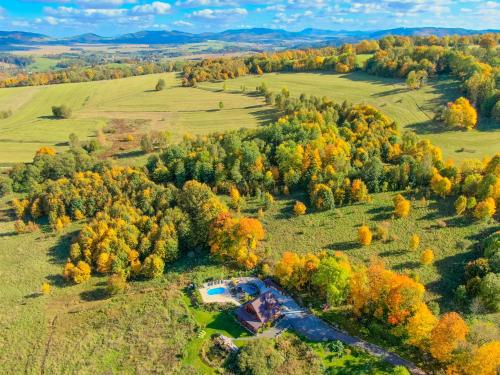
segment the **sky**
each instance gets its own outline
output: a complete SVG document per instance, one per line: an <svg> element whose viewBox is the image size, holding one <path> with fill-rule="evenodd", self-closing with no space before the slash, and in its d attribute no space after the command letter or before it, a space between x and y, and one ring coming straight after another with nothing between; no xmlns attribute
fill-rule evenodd
<svg viewBox="0 0 500 375"><path fill-rule="evenodd" d="M142 30L180 30L193 33L255 27L278 28L296 31L311 27L333 30L376 30L403 27L435 26L442 27L460 27L474 29L500 28L500 0L414 0L202 0L0 0L0 30L16 30L36 32L54 36L67 36L85 33L94 33L104 36L110 36Z"/></svg>

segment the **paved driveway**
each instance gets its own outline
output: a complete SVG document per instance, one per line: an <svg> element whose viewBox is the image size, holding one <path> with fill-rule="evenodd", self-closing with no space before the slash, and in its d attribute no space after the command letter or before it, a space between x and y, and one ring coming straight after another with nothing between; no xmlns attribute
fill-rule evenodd
<svg viewBox="0 0 500 375"><path fill-rule="evenodd" d="M358 347L373 355L381 358L387 362L395 366L400 365L407 367L412 374L417 375L423 375L426 373L417 367L412 363L402 358L397 355L378 346L367 342L356 337L348 334L331 326L313 314L305 313L286 315L282 320L281 325L288 325L289 328L294 330L301 335L312 341L318 342L332 340L338 340L348 345Z"/></svg>

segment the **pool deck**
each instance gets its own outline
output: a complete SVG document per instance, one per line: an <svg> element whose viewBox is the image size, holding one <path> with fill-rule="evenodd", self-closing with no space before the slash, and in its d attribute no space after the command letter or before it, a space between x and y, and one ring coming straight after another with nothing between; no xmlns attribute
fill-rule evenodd
<svg viewBox="0 0 500 375"><path fill-rule="evenodd" d="M229 292L230 288L230 280L221 280L219 281L213 281L205 283L199 289L202 299L204 303L228 303L233 304L240 307L240 302L234 298ZM223 293L210 295L207 291L215 288L223 288L225 289Z"/></svg>
<svg viewBox="0 0 500 375"><path fill-rule="evenodd" d="M212 281L204 283L199 289L202 299L204 303L230 303L240 307L241 303L229 293L230 289L231 280L219 280L217 281ZM256 285L254 286L258 288L259 294L264 293L268 289L265 285L263 281L255 277L240 277L235 279L239 284L247 284L245 283ZM224 293L210 295L208 291L215 288L223 288L225 289Z"/></svg>

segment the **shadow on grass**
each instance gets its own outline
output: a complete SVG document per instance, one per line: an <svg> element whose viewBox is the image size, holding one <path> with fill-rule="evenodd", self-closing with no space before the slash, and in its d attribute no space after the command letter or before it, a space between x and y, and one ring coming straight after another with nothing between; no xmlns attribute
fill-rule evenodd
<svg viewBox="0 0 500 375"><path fill-rule="evenodd" d="M400 256L408 254L408 251L404 250L387 250L389 251L384 251L379 253L378 255L384 257L396 256Z"/></svg>
<svg viewBox="0 0 500 375"><path fill-rule="evenodd" d="M356 242L352 241L343 241L345 242L341 242L333 243L331 244L326 246L327 249L332 250L338 250L345 251L357 249L360 245Z"/></svg>
<svg viewBox="0 0 500 375"><path fill-rule="evenodd" d="M394 266L394 270L395 269L399 271L407 269L413 270L417 268L422 265L418 262L414 261L407 261Z"/></svg>
<svg viewBox="0 0 500 375"><path fill-rule="evenodd" d="M465 247L462 251L442 259L436 261L433 265L437 268L437 272L442 278L427 284L427 289L433 293L442 297L437 301L442 311L449 311L457 308L453 300L454 291L464 280L464 268L467 263L482 256L481 241L491 234L500 229L498 225L484 229L472 235L465 238L471 241L474 245Z"/></svg>
<svg viewBox="0 0 500 375"><path fill-rule="evenodd" d="M110 298L108 293L104 287L99 287L97 288L89 291L85 291L81 293L80 294L80 298L85 301L89 302L93 301L97 301L106 299Z"/></svg>
<svg viewBox="0 0 500 375"><path fill-rule="evenodd" d="M124 159L138 157L144 155L144 152L140 150L132 150L134 151L130 151L117 154L114 155L114 158L119 159Z"/></svg>
<svg viewBox="0 0 500 375"><path fill-rule="evenodd" d="M80 230L76 230L69 232L60 237L56 245L52 247L49 251L49 261L54 264L61 264L61 265L65 264L69 256L69 249L72 241L78 234Z"/></svg>

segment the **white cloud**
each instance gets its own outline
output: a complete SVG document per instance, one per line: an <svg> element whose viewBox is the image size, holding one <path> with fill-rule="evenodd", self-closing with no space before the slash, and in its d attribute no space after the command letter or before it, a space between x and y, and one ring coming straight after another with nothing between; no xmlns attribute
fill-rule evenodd
<svg viewBox="0 0 500 375"><path fill-rule="evenodd" d="M215 9L217 10L207 8L205 9L193 12L189 17L195 18L210 19L212 20L217 19L222 19L227 17L236 16L245 16L249 13L245 8L219 9Z"/></svg>
<svg viewBox="0 0 500 375"><path fill-rule="evenodd" d="M174 27L175 26L182 27L190 27L195 26L191 23L186 21L180 20L173 22Z"/></svg>
<svg viewBox="0 0 500 375"><path fill-rule="evenodd" d="M171 5L167 3L158 1L154 1L154 2L150 4L138 5L133 7L132 9L132 13L137 14L152 14L163 15L169 13L171 9Z"/></svg>

